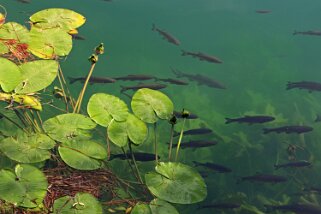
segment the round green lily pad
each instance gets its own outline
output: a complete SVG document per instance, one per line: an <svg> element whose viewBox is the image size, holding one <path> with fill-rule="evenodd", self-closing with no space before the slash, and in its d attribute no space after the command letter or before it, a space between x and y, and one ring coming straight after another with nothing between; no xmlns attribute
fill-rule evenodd
<svg viewBox="0 0 321 214"><path fill-rule="evenodd" d="M69 140L76 139L87 139L91 138L92 135L90 131L96 127L96 124L89 118L83 115L74 113L68 113L66 114L62 114L49 119L43 123L43 127L45 131L49 136L55 140L62 142L71 141Z"/></svg>
<svg viewBox="0 0 321 214"><path fill-rule="evenodd" d="M125 102L115 96L103 93L97 93L93 95L90 97L87 107L87 111L90 117L98 124L104 127L107 127L113 119L119 122L124 121L127 119L128 113L128 108Z"/></svg>
<svg viewBox="0 0 321 214"><path fill-rule="evenodd" d="M134 206L134 207L132 211L131 210L131 214L152 214L151 210L148 204L143 203L139 202Z"/></svg>
<svg viewBox="0 0 321 214"><path fill-rule="evenodd" d="M179 163L169 162L165 163L161 161L155 168L156 172L152 172L145 174L146 185L153 195L161 199L172 203L185 204L190 204L199 202L205 199L207 194L207 190L206 185L202 177L196 170L189 166Z"/></svg>
<svg viewBox="0 0 321 214"><path fill-rule="evenodd" d="M3 58L0 57L0 83L1 89L5 92L10 92L21 82L22 78L21 72L18 66L14 63L7 59Z"/></svg>
<svg viewBox="0 0 321 214"><path fill-rule="evenodd" d="M131 106L133 111L135 115L143 121L147 123L155 123L158 119L158 118L162 119L166 119L168 120L172 117L174 107L172 102L166 95L159 91L146 88L142 88L144 89L139 89L134 95L131 102Z"/></svg>
<svg viewBox="0 0 321 214"><path fill-rule="evenodd" d="M156 198L157 199L152 200L149 205L152 214L179 214L179 213L174 206L173 206L167 202Z"/></svg>

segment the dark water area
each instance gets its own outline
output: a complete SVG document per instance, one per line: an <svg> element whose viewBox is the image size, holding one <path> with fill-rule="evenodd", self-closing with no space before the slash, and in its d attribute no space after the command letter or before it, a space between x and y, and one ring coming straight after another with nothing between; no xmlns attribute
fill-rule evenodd
<svg viewBox="0 0 321 214"><path fill-rule="evenodd" d="M28 4L13 0L1 0L0 4L6 8L8 13L7 21L14 21L27 24L30 15L40 10L48 8L65 8L73 10L85 16L87 21L78 31L86 40L74 40L72 52L61 64L65 75L71 77L86 76L90 66L87 59L95 46L101 42L105 43L105 54L100 57L94 72L94 76L116 77L137 74L153 75L159 78L177 78L170 68L177 69L189 75L201 75L215 80L224 85L226 89L213 88L182 77L177 79L187 81L189 85L176 85L167 83L167 88L160 90L171 98L177 111L186 109L197 115L198 119L187 121L186 129L205 127L214 131L210 135L184 136L183 142L194 140L216 140L219 144L209 147L181 150L180 161L193 166L193 161L204 163L209 162L223 165L232 169L231 173L218 173L208 168L196 167L208 176L204 178L208 188L208 195L205 201L195 205L177 206L181 213L267 213L264 204L276 203L283 204L302 202L320 203L320 197L316 194L303 194L302 188L321 187L321 131L321 123L315 122L317 115L321 113L321 91L300 90L296 88L286 91L287 82L313 81L321 83L321 35L295 34L293 32L321 31L321 1L286 0L282 1L228 0L114 0L110 2L101 0L50 0L31 0ZM121 87L135 85L140 81L118 81L111 84L94 84L89 86L84 100L85 104L93 93L102 92L118 96L128 103L128 97L120 93ZM289 181L282 183L241 182L242 177L256 174L261 173L285 176ZM273 116L276 120L260 124L233 123L225 124L225 118L238 118L247 115L260 115ZM313 131L301 134L291 133L263 133L263 128L274 128L291 125L299 125L313 127ZM166 121L159 125L160 157L166 160L170 126ZM193 52L202 52L220 59L223 63L213 63L190 56L182 56L181 50ZM198 209L207 204L221 202L241 203L242 207L238 209ZM312 167L286 167L275 170L274 165L297 161L306 160L312 163ZM172 35L180 41L179 46L169 43L157 32L152 30L152 24ZM129 173L127 165L120 160L113 162L116 173ZM138 147L137 151L152 152L152 135L143 146ZM139 163L142 172L147 172L153 169L153 163ZM83 85L77 82L71 86L72 94L77 96ZM154 80L148 80L143 83L154 83ZM120 149L114 148L115 153L119 153Z"/></svg>

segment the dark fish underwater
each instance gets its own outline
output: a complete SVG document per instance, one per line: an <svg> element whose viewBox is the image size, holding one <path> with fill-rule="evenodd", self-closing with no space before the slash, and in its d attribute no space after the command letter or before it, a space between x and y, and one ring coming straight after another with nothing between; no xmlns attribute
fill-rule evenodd
<svg viewBox="0 0 321 214"><path fill-rule="evenodd" d="M113 78L117 80L128 81L139 81L148 80L155 79L156 77L151 75L139 74L128 74L130 75L119 77L118 77Z"/></svg>
<svg viewBox="0 0 321 214"><path fill-rule="evenodd" d="M292 168L307 167L312 165L309 161L303 160L299 161L295 161L287 163L281 164L276 164L274 165L275 169L286 168Z"/></svg>
<svg viewBox="0 0 321 214"><path fill-rule="evenodd" d="M321 31L314 31L311 30L307 31L294 31L293 35L310 35L317 36L321 36Z"/></svg>
<svg viewBox="0 0 321 214"><path fill-rule="evenodd" d="M132 90L135 91L142 88L147 88L157 90L162 89L167 87L168 86L164 84L152 83L140 83L140 84L132 86L121 86L121 92L124 92L128 90Z"/></svg>
<svg viewBox="0 0 321 214"><path fill-rule="evenodd" d="M264 134L267 134L271 132L282 133L290 134L291 133L295 133L299 134L312 131L313 129L313 128L309 126L298 125L295 125L291 126L285 126L274 128L264 128L263 131Z"/></svg>
<svg viewBox="0 0 321 214"><path fill-rule="evenodd" d="M264 115L250 116L246 115L246 116L238 118L226 118L225 117L226 121L225 123L227 124L235 122L242 123L254 124L257 123L264 123L269 122L275 120L275 118L271 116L262 116Z"/></svg>
<svg viewBox="0 0 321 214"><path fill-rule="evenodd" d="M198 161L194 161L192 162L196 165L194 166L200 166L205 167L212 170L217 172L220 173L228 173L233 171L229 168L225 166L213 163L208 162L204 163L196 162Z"/></svg>
<svg viewBox="0 0 321 214"><path fill-rule="evenodd" d="M112 78L108 77L97 77L91 76L89 80L90 85L91 84L98 83L112 83L116 82L116 80ZM78 77L74 78L72 77L68 77L69 79L69 83L72 84L78 81L82 82L83 83L84 83L87 77Z"/></svg>
<svg viewBox="0 0 321 214"><path fill-rule="evenodd" d="M135 152L133 153L136 161L143 161L141 162L154 161L155 159L155 154L140 152ZM129 153L125 154L127 155L123 154L115 154L110 156L110 160L117 159L125 160L128 159L132 160L131 159L131 154ZM159 159L160 159L159 155L158 158Z"/></svg>
<svg viewBox="0 0 321 214"><path fill-rule="evenodd" d="M154 25L153 23L152 30L157 32L164 37L164 40L165 38L168 42L178 46L180 45L180 41L172 35L169 33L156 27L155 23Z"/></svg>
<svg viewBox="0 0 321 214"><path fill-rule="evenodd" d="M266 208L268 213L271 212L276 211L289 212L293 212L297 214L321 214L321 207L317 205L304 203L293 203L295 204L283 205L276 206L270 205L265 205Z"/></svg>
<svg viewBox="0 0 321 214"><path fill-rule="evenodd" d="M210 208L219 209L236 209L241 207L241 204L237 203L227 202L224 202L220 203L215 203L203 205L198 208L201 209Z"/></svg>
<svg viewBox="0 0 321 214"><path fill-rule="evenodd" d="M223 61L218 58L214 56L209 55L201 52L191 52L183 50L181 50L182 52L181 56L192 56L193 58L197 58L202 61L205 61L213 63L223 63Z"/></svg>
<svg viewBox="0 0 321 214"><path fill-rule="evenodd" d="M286 89L289 90L295 88L308 90L309 92L316 91L321 91L321 83L317 82L309 81L301 81L299 82L288 82L287 85Z"/></svg>
<svg viewBox="0 0 321 214"><path fill-rule="evenodd" d="M210 134L214 132L210 129L206 128L194 128L196 129L187 130L182 133L185 135L199 135ZM179 131L178 133L177 131L173 136L175 137L180 135Z"/></svg>
<svg viewBox="0 0 321 214"><path fill-rule="evenodd" d="M185 119L198 119L198 116L196 114L190 113L189 113L188 117ZM175 116L175 117L180 118L184 118L182 116L182 112L175 111L173 112Z"/></svg>
<svg viewBox="0 0 321 214"><path fill-rule="evenodd" d="M193 149L197 148L208 147L213 146L218 144L218 142L216 141L197 140L195 140L193 141L185 142L181 143L180 147L181 149L190 148L195 148ZM172 147L175 148L177 147L177 144L173 144Z"/></svg>
<svg viewBox="0 0 321 214"><path fill-rule="evenodd" d="M165 79L166 78L161 79L163 78L156 78L156 81L169 82L167 83L178 85L188 85L188 82L182 80L169 78Z"/></svg>
<svg viewBox="0 0 321 214"><path fill-rule="evenodd" d="M283 176L276 175L270 174L263 174L257 173L257 174L250 176L241 177L241 181L259 182L268 183L277 183L286 182L287 180L287 178Z"/></svg>

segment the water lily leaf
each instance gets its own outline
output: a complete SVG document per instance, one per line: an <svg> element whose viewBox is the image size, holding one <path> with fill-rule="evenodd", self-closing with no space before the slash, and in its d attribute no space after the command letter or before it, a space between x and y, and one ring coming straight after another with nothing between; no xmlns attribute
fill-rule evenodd
<svg viewBox="0 0 321 214"><path fill-rule="evenodd" d="M38 133L34 133L28 136L26 133L22 133L15 137L8 137L4 139L0 143L0 150L9 158L18 162L25 163L35 163L40 162L46 160L50 158L51 154L49 150L55 146L55 142L45 134Z"/></svg>
<svg viewBox="0 0 321 214"><path fill-rule="evenodd" d="M71 50L72 48L72 39L71 35L70 35L60 28L52 28L44 30L34 27L32 27L30 31L30 38L29 45L28 49L29 49L31 53L40 58L45 59L52 59L56 57L57 56L67 56Z"/></svg>
<svg viewBox="0 0 321 214"><path fill-rule="evenodd" d="M10 170L4 170L4 169L0 171L0 199L5 200L5 201L22 207L33 208L41 205L44 198L46 194L48 184L45 176L40 170L33 166L25 164L18 164L15 168L14 172Z"/></svg>
<svg viewBox="0 0 321 214"><path fill-rule="evenodd" d="M57 75L58 67L58 62L54 60L39 60L35 61L29 62L23 64L19 66L21 70L22 78L23 79L21 83L16 87L15 91L20 94L23 94L32 93L43 89L50 85L53 82Z"/></svg>
<svg viewBox="0 0 321 214"><path fill-rule="evenodd" d="M55 140L62 142L70 141L72 139L89 139L91 136L90 130L95 128L96 124L89 118L83 115L74 113L68 113L66 114L62 114L49 119L43 123L43 127L46 132L49 136Z"/></svg>
<svg viewBox="0 0 321 214"><path fill-rule="evenodd" d="M58 214L102 214L103 210L101 205L97 199L92 195L88 193L78 193L73 197L69 196L65 196L55 200L53 207L53 213Z"/></svg>
<svg viewBox="0 0 321 214"><path fill-rule="evenodd" d="M74 29L79 27L85 23L86 19L84 16L71 10L59 8L49 8L51 9L47 9L39 11L38 12L33 14L30 18L30 20L33 24L33 26L38 28L45 29L51 28L58 27L62 29L66 32L67 32Z"/></svg>
<svg viewBox="0 0 321 214"><path fill-rule="evenodd" d="M97 93L93 95L90 97L87 107L87 111L90 117L98 124L104 127L107 127L112 120L113 119L119 122L124 121L127 119L128 113L128 108L125 102L115 96L103 93Z"/></svg>
<svg viewBox="0 0 321 214"><path fill-rule="evenodd" d="M164 94L163 93L156 90L149 89L147 88L142 88L144 89L139 89L134 95L131 102L131 106L133 111L135 115L143 121L147 123L154 123L159 119L157 118L164 119L170 119L173 113L173 109L174 109L172 101Z"/></svg>
<svg viewBox="0 0 321 214"><path fill-rule="evenodd" d="M148 132L148 130L146 124L135 116L129 113L126 121L122 122L112 121L108 127L107 130L108 136L113 143L120 147L126 146L128 142L128 139L135 144L138 145L142 143L146 140Z"/></svg>
<svg viewBox="0 0 321 214"><path fill-rule="evenodd" d="M22 78L22 76L19 67L14 63L9 60L4 58L0 58L0 85L3 91L6 92L10 92L21 82Z"/></svg>
<svg viewBox="0 0 321 214"><path fill-rule="evenodd" d="M205 199L207 194L206 184L200 174L191 167L180 163L167 162L169 163L160 162L155 168L156 172L152 172L145 174L145 178L148 189L157 197L161 199L172 203L185 204L190 204L199 202Z"/></svg>
<svg viewBox="0 0 321 214"><path fill-rule="evenodd" d="M16 43L28 43L29 39L29 30L24 26L14 22L9 22L7 23L6 23L0 27L0 39L1 37L0 44L0 54L8 53L9 51L8 45L5 44L5 43L10 41L7 40L15 40Z"/></svg>
<svg viewBox="0 0 321 214"><path fill-rule="evenodd" d="M91 140L82 141L80 140L74 140L72 141L64 142L58 149L60 155L63 161L68 165L73 168L81 170L92 170L100 168L102 165L102 160L106 158L107 158L107 153L105 149L100 144L95 142Z"/></svg>
<svg viewBox="0 0 321 214"><path fill-rule="evenodd" d="M149 205L139 202L135 205L135 206L131 212L131 214L152 214L151 210L149 206Z"/></svg>
<svg viewBox="0 0 321 214"><path fill-rule="evenodd" d="M179 214L179 213L174 206L173 206L167 202L159 199L155 199L151 201L149 207L150 205L151 213L154 214Z"/></svg>

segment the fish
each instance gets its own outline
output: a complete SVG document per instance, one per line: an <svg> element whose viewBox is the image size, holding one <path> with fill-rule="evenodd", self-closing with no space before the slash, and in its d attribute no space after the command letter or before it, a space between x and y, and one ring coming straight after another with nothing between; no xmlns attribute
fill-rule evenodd
<svg viewBox="0 0 321 214"><path fill-rule="evenodd" d="M227 202L222 202L220 203L215 203L204 205L199 207L199 209L209 208L222 209L236 209L242 206L240 205L242 204L237 203Z"/></svg>
<svg viewBox="0 0 321 214"><path fill-rule="evenodd" d="M72 35L72 39L77 40L85 40L87 39L83 36L78 34L72 34L71 37Z"/></svg>
<svg viewBox="0 0 321 214"><path fill-rule="evenodd" d="M143 88L147 88L157 90L162 89L167 87L168 86L164 84L152 83L145 83L147 84L140 83L140 84L133 86L121 86L122 90L121 88L121 93L126 91L129 90L135 90L133 91Z"/></svg>
<svg viewBox="0 0 321 214"><path fill-rule="evenodd" d="M157 28L155 24L153 24L152 29L152 30L157 32L165 38L168 42L178 46L182 43L176 38L167 32L158 28Z"/></svg>
<svg viewBox="0 0 321 214"><path fill-rule="evenodd" d="M270 13L273 11L269 10L257 10L254 12L261 14L265 14Z"/></svg>
<svg viewBox="0 0 321 214"><path fill-rule="evenodd" d="M98 83L112 83L116 82L116 80L112 78L108 77L97 77L91 76L89 80L90 85L91 84ZM77 81L79 81L83 83L86 81L87 77L79 77L75 78L71 77L68 77L70 85L71 84L72 84L76 82Z"/></svg>
<svg viewBox="0 0 321 214"><path fill-rule="evenodd" d="M228 173L233 171L229 168L225 166L213 163L208 162L204 163L196 162L198 161L194 161L192 162L196 165L194 166L202 166L210 169L215 171L219 173Z"/></svg>
<svg viewBox="0 0 321 214"><path fill-rule="evenodd" d="M233 119L229 118L225 118L226 120L225 124L234 123L232 122L245 123L253 124L256 123L264 123L269 122L275 120L275 118L271 116L258 115L254 116L245 115L244 117L236 118Z"/></svg>
<svg viewBox="0 0 321 214"><path fill-rule="evenodd" d="M321 115L317 114L316 116L316 120L315 118L314 122L321 122Z"/></svg>
<svg viewBox="0 0 321 214"><path fill-rule="evenodd" d="M187 130L182 133L185 135L197 135L210 134L214 132L210 129L206 128L194 128L196 129ZM173 136L175 137L180 135L179 131L178 133L177 131Z"/></svg>
<svg viewBox="0 0 321 214"><path fill-rule="evenodd" d="M184 118L182 116L182 112L174 111L173 113L176 118ZM198 119L198 116L194 114L189 112L189 116L185 119Z"/></svg>
<svg viewBox="0 0 321 214"><path fill-rule="evenodd" d="M154 79L157 77L151 75L137 74L131 74L126 76L120 77L115 77L114 79L118 80L129 81L140 81Z"/></svg>
<svg viewBox="0 0 321 214"><path fill-rule="evenodd" d="M280 164L275 164L274 166L276 170L282 168L286 168L293 167L297 168L298 167L306 167L311 166L312 162L311 164L310 162L305 160L300 160L302 161L288 162L290 163Z"/></svg>
<svg viewBox="0 0 321 214"><path fill-rule="evenodd" d="M226 89L226 86L219 82L209 77L201 75L202 74L196 74L196 75L184 73L176 69L172 69L172 71L178 78L182 77L186 77L187 78L191 81L194 81L198 83L198 85L205 85L212 88L222 89Z"/></svg>
<svg viewBox="0 0 321 214"><path fill-rule="evenodd" d="M197 58L202 61L205 61L213 63L217 63L219 64L224 62L220 59L214 56L209 55L201 52L191 52L183 50L181 50L182 52L181 56L192 56L193 58Z"/></svg>
<svg viewBox="0 0 321 214"><path fill-rule="evenodd" d="M310 35L317 36L321 36L321 31L316 31L310 30L308 31L294 31L293 35L299 35L297 34L304 35Z"/></svg>
<svg viewBox="0 0 321 214"><path fill-rule="evenodd" d="M321 188L319 187L312 187L306 188L308 187L304 188L303 187L303 191L313 193L321 194Z"/></svg>
<svg viewBox="0 0 321 214"><path fill-rule="evenodd" d="M291 133L295 133L299 134L312 131L313 129L313 128L309 126L298 125L295 125L291 126L285 126L274 128L264 128L263 131L264 134L267 134L271 132L282 133L282 132L285 133L289 134Z"/></svg>
<svg viewBox="0 0 321 214"><path fill-rule="evenodd" d="M294 204L282 205L263 205L267 208L267 212L279 211L288 212L293 212L297 214L321 214L321 207L317 205L305 203L292 203Z"/></svg>
<svg viewBox="0 0 321 214"><path fill-rule="evenodd" d="M154 161L155 159L155 154L140 152L135 152L133 153L136 161L146 162L149 161ZM117 159L125 160L127 159L131 159L131 154L129 153L125 154L127 155L123 154L113 154L110 156L110 160ZM158 158L159 159L160 159L159 155Z"/></svg>
<svg viewBox="0 0 321 214"><path fill-rule="evenodd" d="M286 89L289 90L295 88L301 89L305 89L309 91L309 92L316 91L321 91L321 83L317 82L309 81L301 81L299 82L288 82L287 85Z"/></svg>
<svg viewBox="0 0 321 214"><path fill-rule="evenodd" d="M31 2L31 0L16 0L21 3L30 4Z"/></svg>
<svg viewBox="0 0 321 214"><path fill-rule="evenodd" d="M194 141L185 142L181 143L180 148L184 149L187 148L198 148L214 146L215 145L219 143L216 141L210 141L200 140L196 140ZM173 144L172 147L172 148L176 148L177 146L177 144Z"/></svg>
<svg viewBox="0 0 321 214"><path fill-rule="evenodd" d="M182 80L169 78L165 79L160 78L156 78L156 81L160 81L167 82L172 84L181 85L188 85L188 82Z"/></svg>
<svg viewBox="0 0 321 214"><path fill-rule="evenodd" d="M270 174L265 174L257 173L257 174L249 176L243 177L241 177L241 181L261 182L266 183L277 183L286 182L287 180L287 178L283 176L276 175Z"/></svg>

